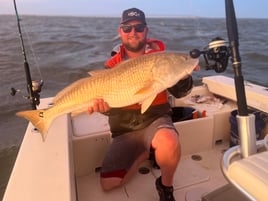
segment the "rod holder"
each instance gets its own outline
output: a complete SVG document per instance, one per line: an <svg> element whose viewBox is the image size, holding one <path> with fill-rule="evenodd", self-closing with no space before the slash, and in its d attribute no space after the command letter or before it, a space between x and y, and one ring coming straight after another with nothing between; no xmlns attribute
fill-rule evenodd
<svg viewBox="0 0 268 201"><path fill-rule="evenodd" d="M255 115L253 114L248 114L248 116L242 116L238 115L236 116L238 128L238 131L240 139L241 153L243 157L244 158L245 158L256 153L257 153L256 138L255 119Z"/></svg>

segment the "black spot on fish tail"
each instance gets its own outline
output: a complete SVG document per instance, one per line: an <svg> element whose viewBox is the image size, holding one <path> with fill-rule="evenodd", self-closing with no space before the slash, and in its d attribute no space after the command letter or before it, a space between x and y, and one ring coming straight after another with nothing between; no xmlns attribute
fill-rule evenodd
<svg viewBox="0 0 268 201"><path fill-rule="evenodd" d="M44 118L44 114L41 110L41 112L39 112L39 117Z"/></svg>

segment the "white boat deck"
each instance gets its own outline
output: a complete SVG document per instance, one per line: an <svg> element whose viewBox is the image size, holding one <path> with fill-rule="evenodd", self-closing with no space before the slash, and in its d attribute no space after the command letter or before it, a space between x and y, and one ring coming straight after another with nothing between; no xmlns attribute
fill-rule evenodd
<svg viewBox="0 0 268 201"><path fill-rule="evenodd" d="M210 151L197 153L202 159L198 161L192 159L192 155L182 156L180 163L175 175L174 184L174 195L177 201L183 200L190 201L197 201L206 194L228 183L227 182L222 174L220 170L220 162L223 152L229 145L227 143L216 145L214 149ZM138 172L132 180L131 180L124 186L109 192L104 192L101 188L99 181L99 173L97 172L85 176L77 177L78 200L80 201L119 200L126 201L130 200L149 201L154 201L159 199L155 186L155 180L160 174L160 170L153 168L148 160L141 165L141 168L145 167L149 169L149 174L142 174Z"/></svg>

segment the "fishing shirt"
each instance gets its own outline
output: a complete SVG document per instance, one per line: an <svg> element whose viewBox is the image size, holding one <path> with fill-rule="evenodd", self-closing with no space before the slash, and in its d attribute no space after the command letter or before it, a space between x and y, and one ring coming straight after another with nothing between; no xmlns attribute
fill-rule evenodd
<svg viewBox="0 0 268 201"><path fill-rule="evenodd" d="M167 90L160 92L155 98L151 105L145 113L141 114L141 106L139 103L124 107L120 108L111 108L109 112L108 112L110 128L112 133L112 138L125 133L144 128L158 118L165 115L172 115L172 111L170 106L168 102L168 90L174 97L178 98L182 97L188 94L192 88L193 84L192 78L190 75L187 79L181 80L175 85ZM107 61L105 63L105 67L112 68L127 58L124 46L120 45L118 52ZM145 54L148 54L165 50L165 46L163 42L155 39L147 39L146 44Z"/></svg>

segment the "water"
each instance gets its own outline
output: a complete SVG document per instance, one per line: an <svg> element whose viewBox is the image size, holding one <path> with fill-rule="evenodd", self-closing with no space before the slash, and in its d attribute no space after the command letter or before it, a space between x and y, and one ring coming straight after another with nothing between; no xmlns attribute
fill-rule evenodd
<svg viewBox="0 0 268 201"><path fill-rule="evenodd" d="M45 83L42 90L41 97L53 96L65 86L78 79L87 76L87 71L102 68L105 60L109 57L112 47L120 42L111 40L117 35L118 18L60 17L22 16L21 21L23 36L28 60L31 70L32 78L39 81L42 79ZM0 86L1 90L0 97L0 118L1 122L0 145L0 199L2 196L7 182L27 125L27 121L15 116L16 111L26 109L30 109L29 101L22 97L27 94L26 89L25 74L23 64L23 59L18 32L17 24L15 16L0 16ZM148 19L150 31L149 37L157 38L164 41L168 50L177 50L187 52L192 49L196 48L203 49L211 39L219 36L227 39L227 37L224 19L167 19L163 18L159 19ZM245 79L252 82L268 86L267 72L268 52L268 19L244 19L238 21L240 36L240 51L243 64L242 63L243 74ZM194 73L195 82L199 82L203 76L217 74L213 71L202 70ZM13 97L10 94L10 87L22 90ZM233 70L230 64L224 75L233 76Z"/></svg>

